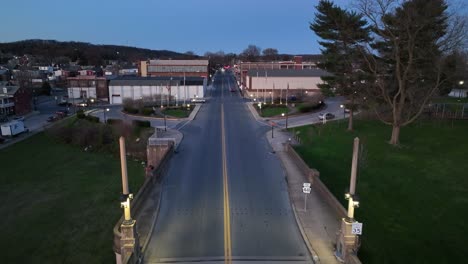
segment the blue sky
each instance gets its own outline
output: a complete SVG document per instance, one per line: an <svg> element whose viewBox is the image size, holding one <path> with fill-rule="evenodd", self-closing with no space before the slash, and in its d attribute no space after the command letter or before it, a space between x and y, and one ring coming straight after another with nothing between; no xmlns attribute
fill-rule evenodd
<svg viewBox="0 0 468 264"><path fill-rule="evenodd" d="M50 0L45 1L31 0L15 0L2 3L2 18L3 24L0 28L0 43L35 38L65 41L81 41L99 44L112 44L133 46L160 50L163 49L181 52L192 51L202 56L207 51L215 52L219 51L239 53L251 43L262 48L276 48L280 53L301 54L320 53L316 37L308 27L313 18L318 0L152 0L80 0L76 1ZM346 3L346 0L337 1L337 3Z"/></svg>

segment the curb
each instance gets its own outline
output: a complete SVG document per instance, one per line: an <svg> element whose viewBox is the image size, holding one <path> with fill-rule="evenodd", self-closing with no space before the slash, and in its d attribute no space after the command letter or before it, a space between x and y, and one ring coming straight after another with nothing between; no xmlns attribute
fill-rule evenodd
<svg viewBox="0 0 468 264"><path fill-rule="evenodd" d="M312 256L312 259L315 264L321 264L320 259L310 243L306 234L302 226L302 223L297 215L296 209L294 204L291 201L292 212L293 210L294 217L298 226L300 232L307 247L309 251ZM289 195L289 190L288 193Z"/></svg>
<svg viewBox="0 0 468 264"><path fill-rule="evenodd" d="M300 232L304 242L305 243L314 264L321 264L320 259L310 243L308 238L303 228L302 223L297 214L295 206L289 190L289 184L287 178L288 174L282 158L278 155L276 155L281 162L281 164L284 174L287 186L288 196L289 200L297 226ZM268 137L269 133L268 131L265 135L269 144L273 150L274 151L275 151L274 146L273 146L269 136Z"/></svg>
<svg viewBox="0 0 468 264"><path fill-rule="evenodd" d="M161 181L160 192L158 199L158 204L156 209L153 215L152 219L152 223L148 233L148 237L144 243L141 249L141 252L144 252L151 239L151 235L153 232L156 221L159 215L160 205L162 200L163 188L162 183Z"/></svg>

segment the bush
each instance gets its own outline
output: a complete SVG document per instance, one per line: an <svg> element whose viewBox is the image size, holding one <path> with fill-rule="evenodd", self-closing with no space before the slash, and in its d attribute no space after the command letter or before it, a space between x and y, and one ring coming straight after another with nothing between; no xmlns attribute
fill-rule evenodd
<svg viewBox="0 0 468 264"><path fill-rule="evenodd" d="M88 115L84 118L87 120L91 122L98 123L100 122L100 119L97 117L89 115Z"/></svg>
<svg viewBox="0 0 468 264"><path fill-rule="evenodd" d="M119 119L107 119L107 124L111 124L109 125L116 124L122 124L123 122L123 120Z"/></svg>
<svg viewBox="0 0 468 264"><path fill-rule="evenodd" d="M85 115L83 110L79 110L76 112L77 118L82 119L86 118L86 115Z"/></svg>
<svg viewBox="0 0 468 264"><path fill-rule="evenodd" d="M133 120L132 123L133 126L140 127L151 127L151 125L150 121L140 120Z"/></svg>
<svg viewBox="0 0 468 264"><path fill-rule="evenodd" d="M141 114L147 116L151 115L155 112L154 111L153 109L149 107L146 107L142 109Z"/></svg>
<svg viewBox="0 0 468 264"><path fill-rule="evenodd" d="M313 110L319 109L323 104L307 103L305 103L298 106L298 108L299 112L304 113L309 112Z"/></svg>
<svg viewBox="0 0 468 264"><path fill-rule="evenodd" d="M132 114L138 114L138 109L133 107L124 107L124 112L126 112Z"/></svg>

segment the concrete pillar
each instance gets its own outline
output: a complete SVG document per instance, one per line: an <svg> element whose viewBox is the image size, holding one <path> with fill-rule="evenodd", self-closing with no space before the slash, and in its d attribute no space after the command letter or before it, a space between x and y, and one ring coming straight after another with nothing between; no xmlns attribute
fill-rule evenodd
<svg viewBox="0 0 468 264"><path fill-rule="evenodd" d="M136 223L135 219L130 221L124 221L121 226L121 263L127 263L132 254L133 254L134 261L138 259L140 255L140 249L139 240L136 228Z"/></svg>
<svg viewBox="0 0 468 264"><path fill-rule="evenodd" d="M168 141L166 142L162 142L158 144L148 144L147 149L147 165L156 168L158 168L159 165L164 158L166 154L170 149L173 143Z"/></svg>

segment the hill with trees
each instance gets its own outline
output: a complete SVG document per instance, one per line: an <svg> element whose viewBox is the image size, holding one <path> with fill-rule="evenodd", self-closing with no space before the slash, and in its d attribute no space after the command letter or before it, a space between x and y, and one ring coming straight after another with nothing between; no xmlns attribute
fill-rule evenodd
<svg viewBox="0 0 468 264"><path fill-rule="evenodd" d="M4 63L13 56L17 56L30 55L35 57L39 61L46 64L57 63L67 63L71 61L77 61L81 65L103 65L106 60L114 60L132 62L149 58L170 59L188 59L197 58L198 56L190 54L184 54L166 50L154 50L134 47L113 45L98 45L82 42L64 42L53 40L47 40L33 39L7 43L0 43L0 63Z"/></svg>

